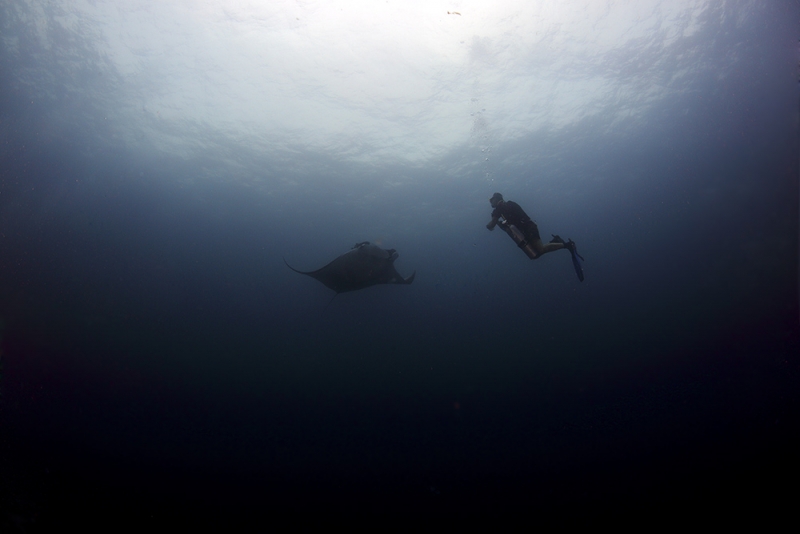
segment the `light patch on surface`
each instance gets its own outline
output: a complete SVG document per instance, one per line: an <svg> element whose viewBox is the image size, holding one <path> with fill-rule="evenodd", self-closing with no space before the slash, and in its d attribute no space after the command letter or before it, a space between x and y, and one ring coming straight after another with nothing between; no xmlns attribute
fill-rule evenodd
<svg viewBox="0 0 800 534"><path fill-rule="evenodd" d="M606 113L610 127L618 117L635 118L661 97L680 90L681 69L692 70L691 58L680 59L680 42L696 33L708 3L694 0L600 2L462 1L247 1L193 0L157 2L151 0L105 1L64 1L57 6L30 0L19 5L20 20L34 25L46 51L65 38L88 43L102 59L101 66L119 83L116 92L96 95L97 105L106 107L120 138L131 144L144 141L165 151L190 156L224 146L237 146L281 158L290 153L311 152L351 161L425 163L472 143L503 143L543 129L557 130L592 115ZM81 90L92 92L92 84L86 80ZM662 75L667 61L673 75Z"/></svg>

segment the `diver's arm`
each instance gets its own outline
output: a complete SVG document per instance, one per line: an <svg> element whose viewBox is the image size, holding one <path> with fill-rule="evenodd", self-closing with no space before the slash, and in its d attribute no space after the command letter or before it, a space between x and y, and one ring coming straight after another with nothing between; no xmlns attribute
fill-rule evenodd
<svg viewBox="0 0 800 534"><path fill-rule="evenodd" d="M499 217L493 217L490 222L486 225L486 228L491 231L495 228L494 227L498 224Z"/></svg>

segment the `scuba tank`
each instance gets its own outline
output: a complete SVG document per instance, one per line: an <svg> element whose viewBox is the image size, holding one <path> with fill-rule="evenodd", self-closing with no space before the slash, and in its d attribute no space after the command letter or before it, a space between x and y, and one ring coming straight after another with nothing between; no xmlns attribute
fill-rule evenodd
<svg viewBox="0 0 800 534"><path fill-rule="evenodd" d="M523 233L515 225L511 224L504 218L500 218L498 224L514 241L521 250L531 259L535 259L538 257L536 252L533 248L531 244L528 243Z"/></svg>

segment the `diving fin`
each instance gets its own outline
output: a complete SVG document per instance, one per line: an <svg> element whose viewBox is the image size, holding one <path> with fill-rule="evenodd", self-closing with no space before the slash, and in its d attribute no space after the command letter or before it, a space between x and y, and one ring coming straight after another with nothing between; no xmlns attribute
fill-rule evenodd
<svg viewBox="0 0 800 534"><path fill-rule="evenodd" d="M571 252L572 261L576 274L581 282L585 281L584 280L584 275L581 261L582 262L583 258L577 253L575 243L570 239L564 246Z"/></svg>

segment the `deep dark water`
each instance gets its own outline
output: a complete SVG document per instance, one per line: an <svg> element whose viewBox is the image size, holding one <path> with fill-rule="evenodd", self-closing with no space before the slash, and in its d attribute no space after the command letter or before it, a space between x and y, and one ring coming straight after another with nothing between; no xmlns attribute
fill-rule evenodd
<svg viewBox="0 0 800 534"><path fill-rule="evenodd" d="M792 510L798 423L798 225L797 88L771 44L759 45L744 66L777 76L752 76L749 69L681 103L693 113L674 118L670 108L653 111L652 128L621 143L577 139L569 175L599 174L596 182L523 188L526 170L509 168L508 195L536 214L542 232L574 237L586 259L587 282L577 283L565 254L527 262L502 233L487 233L488 197L498 185L438 181L433 170L405 170L423 185L392 195L367 182L353 185L334 177L313 194L196 179L201 165L175 157L100 146L91 135L49 125L47 103L31 102L19 85L3 84L0 202L0 290L2 529L33 531L62 525L271 524L288 517L301 524L344 522L374 526L523 519L533 527L609 521L648 525L687 520L778 522ZM377 287L335 298L321 286L286 269L282 256L301 268L316 268L365 238L399 250L399 272L418 271L414 285ZM420 198L436 198L439 211L419 208Z"/></svg>
<svg viewBox="0 0 800 534"><path fill-rule="evenodd" d="M765 214L757 227L764 240L744 246L734 237L687 239L690 259L668 252L654 269L606 276L607 288L596 288L596 277L615 266L591 267L602 247L587 255L587 282L579 286L564 256L524 265L526 276L556 277L558 287L537 288L533 298L520 289L517 271L505 264L461 278L435 277L407 240L397 266L404 275L417 268L416 285L379 287L337 297L324 312L330 292L282 267L281 253L317 258L276 235L265 241L258 230L277 224L250 193L216 189L217 200L182 200L180 187L158 182L131 183L124 177L94 184L85 196L77 184L53 197L52 192L83 173L80 159L43 147L34 155L11 153L7 173L30 173L37 189L13 191L13 209L4 212L3 274L3 497L7 517L23 517L42 527L60 523L91 524L111 516L123 523L271 521L261 515L298 517L300 522L373 520L404 524L434 518L445 521L523 517L546 524L625 517L633 510L647 510L667 521L699 511L707 515L763 510L751 500L768 498L770 508L788 506L790 497L775 484L792 474L797 428L798 331L796 246L774 250L796 233L796 224ZM626 261L660 255L659 246L644 240L637 252L619 251ZM515 260L519 253L496 232L493 237L504 262ZM735 263L752 246L765 263ZM128 156L112 153L100 168L113 168ZM796 194L797 186L788 181L775 186Z"/></svg>

